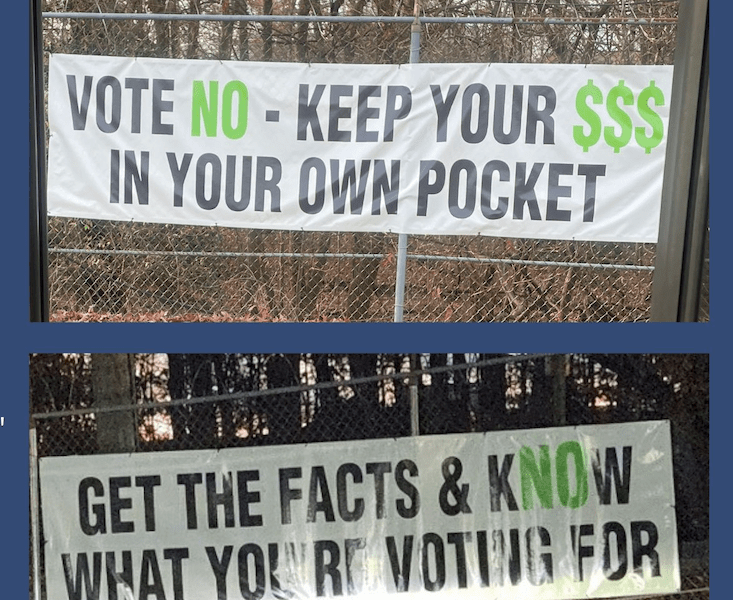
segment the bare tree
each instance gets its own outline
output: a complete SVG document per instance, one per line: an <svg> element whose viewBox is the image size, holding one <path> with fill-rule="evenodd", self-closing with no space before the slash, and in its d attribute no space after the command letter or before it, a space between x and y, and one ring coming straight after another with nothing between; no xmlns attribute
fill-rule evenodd
<svg viewBox="0 0 733 600"><path fill-rule="evenodd" d="M101 408L133 406L135 401L134 354L92 354L91 380L95 406ZM135 416L133 410L117 410L112 412L100 412L96 415L97 425L97 436L99 451L103 453L112 453L133 452L136 447L136 437Z"/></svg>

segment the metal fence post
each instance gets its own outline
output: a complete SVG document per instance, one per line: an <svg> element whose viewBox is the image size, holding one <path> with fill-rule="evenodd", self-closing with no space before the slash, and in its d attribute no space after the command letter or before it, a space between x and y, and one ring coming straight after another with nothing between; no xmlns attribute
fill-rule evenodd
<svg viewBox="0 0 733 600"><path fill-rule="evenodd" d="M45 192L46 187L44 98L41 0L33 0L30 5L30 67L31 71L30 84L30 95L31 105L30 116L31 124L30 147L31 152L30 161L29 233L30 293L30 321L35 322L49 321L49 291L47 222Z"/></svg>
<svg viewBox="0 0 733 600"><path fill-rule="evenodd" d="M670 104L669 134L665 164L658 246L652 289L650 320L655 321L696 321L697 317L704 255L705 234L708 222L708 97L709 93L708 72L708 1L682 0L679 11L679 27Z"/></svg>
<svg viewBox="0 0 733 600"><path fill-rule="evenodd" d="M29 434L30 502L31 536L32 558L33 598L36 600L41 600L41 587L40 554L41 550L40 541L40 505L38 491L38 459L36 429L32 424Z"/></svg>
<svg viewBox="0 0 733 600"><path fill-rule="evenodd" d="M411 436L420 436L419 413L419 382L421 375L417 374L410 378L409 384L410 398L410 410ZM419 354L412 354L410 357L410 369L414 374L421 370L421 359Z"/></svg>
<svg viewBox="0 0 733 600"><path fill-rule="evenodd" d="M394 322L402 322L403 318L406 278L406 268L407 248L408 238L407 234L399 233L398 238L397 263L396 272L395 297ZM409 60L410 64L419 64L420 46L419 2L415 1L415 18L411 26L411 36L410 55Z"/></svg>

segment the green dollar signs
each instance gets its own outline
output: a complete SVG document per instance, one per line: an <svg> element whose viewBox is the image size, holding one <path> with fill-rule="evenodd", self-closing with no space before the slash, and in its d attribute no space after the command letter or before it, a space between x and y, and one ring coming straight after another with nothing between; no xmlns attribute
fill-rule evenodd
<svg viewBox="0 0 733 600"><path fill-rule="evenodd" d="M587 101L589 96L594 104L602 104L602 94L600 89L589 79L587 84L580 88L576 96L576 109L579 115L590 127L590 131L587 136L584 132L584 127L576 124L573 128L573 137L576 143L582 147L584 152L588 151L589 147L597 143L600 137L601 129L601 121L599 116L593 109L589 107Z"/></svg>
<svg viewBox="0 0 733 600"><path fill-rule="evenodd" d="M649 107L649 100L653 98L655 106L664 106L664 97L661 89L655 86L655 82L652 80L649 85L640 94L638 100L638 110L640 117L644 119L652 128L652 132L651 136L647 136L645 127L639 126L635 128L635 137L636 141L640 147L644 148L646 153L649 154L653 148L659 145L663 138L663 122L657 113Z"/></svg>
<svg viewBox="0 0 733 600"><path fill-rule="evenodd" d="M608 126L604 127L604 139L608 145L614 149L614 153L618 153L620 149L629 143L632 133L632 121L628 114L618 105L618 100L621 99L624 105L633 105L633 93L621 80L618 85L613 87L610 91L607 98L607 108L609 116L621 126L621 131L619 135L616 135L615 126Z"/></svg>

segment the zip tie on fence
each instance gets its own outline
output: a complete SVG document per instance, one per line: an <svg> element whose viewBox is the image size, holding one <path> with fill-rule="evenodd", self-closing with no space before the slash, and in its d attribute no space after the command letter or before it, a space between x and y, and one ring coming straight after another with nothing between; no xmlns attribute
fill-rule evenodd
<svg viewBox="0 0 733 600"><path fill-rule="evenodd" d="M375 23L413 23L416 18L412 16L391 16L369 15L345 16L297 15L241 15L195 14L135 13L44 12L41 17L45 19L136 20L161 21L208 21L231 22L298 22ZM660 17L633 19L621 17L586 17L582 19L575 19L534 17L500 17L478 16L430 17L420 16L419 21L426 24L484 24L507 25L611 25L645 26L676 25L679 20L675 17Z"/></svg>
<svg viewBox="0 0 733 600"><path fill-rule="evenodd" d="M208 396L203 396L195 398L175 399L164 402L143 402L131 405L123 405L99 407L92 406L82 408L31 414L32 419L43 420L61 417L94 413L105 413L154 408L168 408L174 406L243 400L250 398L273 396L290 393L299 393L313 390L355 386L385 380L394 380L418 378L424 375L431 375L526 361L554 355L550 353L538 353L536 354L519 354L515 356L487 359L480 361L461 363L404 372L398 372L357 378L339 381L320 382L315 384L280 387L275 389L255 390Z"/></svg>

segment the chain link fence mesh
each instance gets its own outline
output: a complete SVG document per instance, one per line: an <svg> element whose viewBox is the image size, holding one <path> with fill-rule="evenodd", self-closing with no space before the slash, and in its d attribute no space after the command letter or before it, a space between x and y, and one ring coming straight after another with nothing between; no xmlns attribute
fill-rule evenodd
<svg viewBox="0 0 733 600"><path fill-rule="evenodd" d="M666 418L671 421L682 578L682 592L656 598L696 600L709 599L708 525L709 449L708 359L703 355L527 355L521 356L441 354L419 355L388 354L368 355L135 355L135 396L133 404L102 409L94 404L93 355L33 355L30 366L30 403L39 457L104 453L105 414L124 415L136 432L130 451L147 452L258 446L404 437L415 434L415 424L421 435L548 427L555 425L595 424Z"/></svg>
<svg viewBox="0 0 733 600"><path fill-rule="evenodd" d="M48 218L50 315L55 321L392 321L395 302L397 235L383 234L263 231ZM243 1L140 1L122 3L48 0L43 19L44 53L72 53L233 60L359 63L404 63L410 60L410 22L327 22L332 15L366 17L410 16L414 7L409 3L355 0L314 3L297 2L287 7L265 0L263 5ZM527 239L420 236L408 237L404 321L644 321L648 319L656 244L553 242ZM493 62L673 64L678 1L575 2L453 2L423 5L421 15L441 21L422 23L420 62ZM53 11L168 13L168 18L155 20L126 20L53 17ZM312 17L312 22L285 22L263 19L266 15ZM253 20L223 22L205 19L219 15L244 15ZM700 320L707 320L707 284L703 284ZM505 19L502 23L459 22L470 17Z"/></svg>

